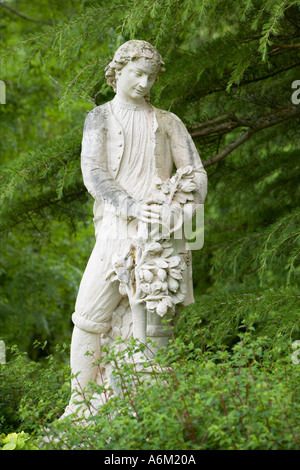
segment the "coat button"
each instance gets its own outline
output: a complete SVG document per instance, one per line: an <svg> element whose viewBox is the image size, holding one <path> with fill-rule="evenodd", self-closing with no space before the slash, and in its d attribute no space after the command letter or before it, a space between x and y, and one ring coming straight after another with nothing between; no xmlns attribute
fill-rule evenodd
<svg viewBox="0 0 300 470"><path fill-rule="evenodd" d="M111 170L116 171L117 169L117 167L115 166L111 168L113 169Z"/></svg>

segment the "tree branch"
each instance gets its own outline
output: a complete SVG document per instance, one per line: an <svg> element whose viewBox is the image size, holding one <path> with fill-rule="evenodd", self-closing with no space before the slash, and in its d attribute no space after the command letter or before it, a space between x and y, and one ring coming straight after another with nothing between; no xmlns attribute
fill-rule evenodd
<svg viewBox="0 0 300 470"><path fill-rule="evenodd" d="M6 9L12 13L28 21L39 23L43 23L51 25L53 23L48 21L39 20L32 18L28 17L20 12L5 4L1 2L0 5L0 7L2 7Z"/></svg>
<svg viewBox="0 0 300 470"><path fill-rule="evenodd" d="M224 158L234 150L245 142L257 132L285 121L293 118L300 117L300 108L296 106L286 106L266 115L264 115L256 119L231 117L231 122L212 127L211 124L214 120L206 122L208 128L193 134L198 136L206 135L223 130L231 130L238 127L249 127L246 131L219 152L214 156L203 162L204 167L208 167L216 163ZM205 122L200 125L204 127Z"/></svg>

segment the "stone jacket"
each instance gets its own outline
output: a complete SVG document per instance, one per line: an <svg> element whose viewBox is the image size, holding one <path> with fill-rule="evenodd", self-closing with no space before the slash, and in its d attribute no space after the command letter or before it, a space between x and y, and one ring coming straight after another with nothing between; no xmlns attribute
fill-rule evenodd
<svg viewBox="0 0 300 470"><path fill-rule="evenodd" d="M126 193L115 179L118 173L124 150L124 140L123 131L113 112L111 102L108 102L93 109L88 115L85 121L82 144L81 165L84 183L88 190L95 200L94 209L95 220L100 220L104 202L109 203L116 215L125 218L131 205L136 201ZM171 177L174 166L178 167L190 165L194 168L198 189L195 196L196 203L203 204L206 196L207 188L207 176L194 143L185 126L177 116L170 112L160 110L149 104L153 132L152 143L157 175L163 180Z"/></svg>

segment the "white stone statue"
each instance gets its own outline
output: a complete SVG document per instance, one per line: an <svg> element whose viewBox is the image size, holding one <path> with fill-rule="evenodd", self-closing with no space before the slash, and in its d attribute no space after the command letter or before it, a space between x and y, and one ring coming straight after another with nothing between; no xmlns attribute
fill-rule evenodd
<svg viewBox="0 0 300 470"><path fill-rule="evenodd" d="M106 68L106 79L117 94L113 100L95 108L89 113L85 121L82 144L82 170L84 183L94 200L94 218L96 241L81 282L72 320L74 324L71 347L71 370L75 377L72 381L72 397L63 417L74 411L76 392L84 389L90 381L97 381L97 367L93 364L101 355L101 344L112 344L116 335L125 338L132 336L143 342L149 337L157 341L158 346L166 345L169 337L162 322L162 318L172 318L181 307L194 302L192 280L191 252L181 229L187 213L190 219L194 214L198 203L203 205L207 190L207 177L192 138L179 118L170 112L160 110L151 105L149 101L151 88L164 68L162 57L152 45L144 41L132 40L122 45L116 52L112 61ZM86 351L94 353L86 356Z"/></svg>

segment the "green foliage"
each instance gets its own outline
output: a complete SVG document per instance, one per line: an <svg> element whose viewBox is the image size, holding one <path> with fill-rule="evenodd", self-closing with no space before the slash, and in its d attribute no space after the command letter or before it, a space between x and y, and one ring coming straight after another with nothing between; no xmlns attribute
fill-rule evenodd
<svg viewBox="0 0 300 470"><path fill-rule="evenodd" d="M45 413L54 405L53 393L57 404L61 386L55 379L49 382L50 370L53 376L53 365L50 364L44 387L40 387L35 398L24 393L18 413L24 421L20 428L33 429L40 449L113 450L185 450L212 449L223 450L260 450L299 449L300 441L298 424L300 415L299 390L299 366L292 364L290 358L273 361L272 344L268 338L261 336L253 340L250 333L241 334L239 341L233 346L231 353L225 349L204 352L193 344L185 345L179 338L171 344L168 351L161 351L156 364L146 362L143 369L129 363L125 358L145 349L132 341L127 344L127 349L121 352L109 351L106 359L115 362L114 381L119 384L120 395L107 400L101 407L101 413L97 413L92 402L83 397L81 402L86 404L92 413L88 418L69 417L61 421L54 420L54 412ZM99 387L93 386L93 391L99 393L109 392L108 385ZM292 350L286 345L286 352ZM37 426L36 421L43 426Z"/></svg>
<svg viewBox="0 0 300 470"><path fill-rule="evenodd" d="M300 338L299 323L299 114L285 114L291 107L292 84L299 70L299 38L300 18L299 1L281 0L204 1L192 0L106 2L102 0L32 1L19 0L16 8L31 20L27 20L2 6L2 76L7 88L7 104L1 106L1 205L0 323L1 335L8 347L8 363L1 366L1 446L30 447L36 437L50 426L58 440L44 447L95 449L168 449L296 449L299 445L299 366L290 362L291 343ZM57 358L56 344L69 343L71 334L71 316L80 279L93 245L92 202L83 185L80 170L80 144L84 117L93 107L114 98L104 79L104 69L117 47L128 39L144 39L156 45L165 60L166 71L153 88L151 103L178 115L188 127L208 171L209 188L205 208L205 243L201 252L193 252L193 274L196 302L183 310L175 331L176 341L166 356L159 358L164 368L151 384L145 384L121 358L115 355L124 396L109 400L83 433L80 423L66 429L63 423L51 424L68 403L69 385L68 365ZM253 133L223 159L208 167L209 159L236 142L248 129ZM43 344L47 340L47 348L34 348L36 338Z"/></svg>
<svg viewBox="0 0 300 470"><path fill-rule="evenodd" d="M57 347L55 352L56 358L52 355L47 353L46 344L42 345L36 342L34 346L44 351L45 363L36 362L29 360L27 354L20 352L16 345L8 349L9 361L4 364L0 364L0 393L1 397L0 408L0 421L1 431L5 434L10 434L14 431L19 432L23 431L31 434L40 430L44 422L48 422L56 418L62 411L69 398L70 391L68 382L70 375L69 367L65 360L66 346L62 347ZM24 406L31 407L31 416L24 417L22 410Z"/></svg>
<svg viewBox="0 0 300 470"><path fill-rule="evenodd" d="M0 438L0 450L38 450L38 448L27 433L24 433L24 431L19 432L21 433L14 433L8 434L6 437L3 433Z"/></svg>
<svg viewBox="0 0 300 470"><path fill-rule="evenodd" d="M233 346L238 340L240 333L244 331L250 331L253 337L264 335L269 338L273 346L273 360L278 360L287 353L286 345L300 338L299 309L299 292L297 288L286 287L281 289L270 288L254 292L238 292L225 295L203 295L199 297L195 304L186 307L179 320L175 333L183 339L192 340L199 347L210 348L214 349L222 345Z"/></svg>

